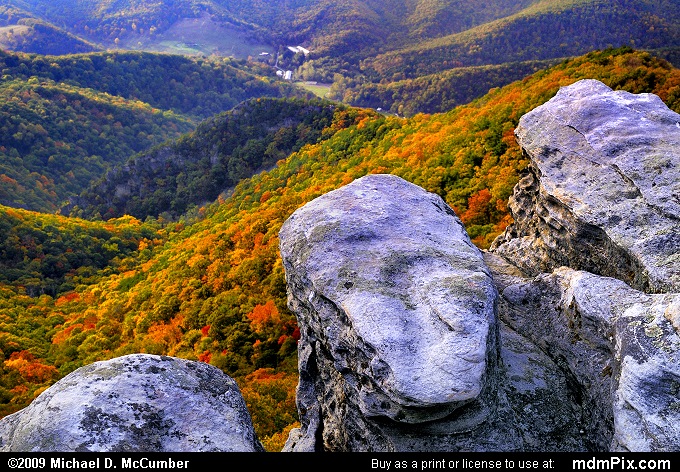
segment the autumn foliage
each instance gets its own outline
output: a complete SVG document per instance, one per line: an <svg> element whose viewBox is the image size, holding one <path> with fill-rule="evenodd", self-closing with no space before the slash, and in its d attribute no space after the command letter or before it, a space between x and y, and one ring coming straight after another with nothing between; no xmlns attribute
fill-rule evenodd
<svg viewBox="0 0 680 472"><path fill-rule="evenodd" d="M4 361L4 367L17 373L27 382L36 384L44 383L58 377L59 372L54 366L46 365L43 360L37 359L30 351L25 350L11 353L9 360Z"/></svg>
<svg viewBox="0 0 680 472"><path fill-rule="evenodd" d="M296 423L297 343L301 336L293 313L288 309L284 270L279 255L278 231L285 220L304 203L371 172L393 173L442 196L458 212L474 242L484 249L511 222L507 201L527 162L512 136L521 115L551 98L560 87L585 77L598 78L617 88L658 93L670 106L680 110L680 71L644 53L625 51L602 51L569 61L486 95L481 99L441 115L417 115L409 119L382 116L368 110L338 107L322 141L304 146L271 169L239 182L232 194L202 208L200 212L173 222L150 218L142 222L128 217L107 222L86 221L0 207L0 229L13 236L5 241L1 263L14 264L0 284L0 404L3 415L27 405L40 391L75 369L92 362L136 352L176 356L210 363L236 379L250 408L259 437L273 451L281 446L287 431ZM45 262L50 254L57 261L86 261L54 274ZM102 266L89 264L93 246L110 252ZM57 274L59 284L49 286L54 293L39 289ZM63 247L44 234L61 235Z"/></svg>

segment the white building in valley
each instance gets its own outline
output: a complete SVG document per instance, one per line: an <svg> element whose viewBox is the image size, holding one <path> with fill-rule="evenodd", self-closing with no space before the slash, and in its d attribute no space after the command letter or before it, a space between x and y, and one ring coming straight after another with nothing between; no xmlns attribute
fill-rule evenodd
<svg viewBox="0 0 680 472"><path fill-rule="evenodd" d="M288 49L294 53L296 54L301 52L302 53L306 56L310 54L310 52L308 49L304 48L301 46L288 46Z"/></svg>

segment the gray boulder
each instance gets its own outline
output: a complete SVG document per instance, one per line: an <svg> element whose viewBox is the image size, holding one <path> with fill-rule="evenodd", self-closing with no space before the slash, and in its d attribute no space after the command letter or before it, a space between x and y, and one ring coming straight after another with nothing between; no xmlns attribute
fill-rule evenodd
<svg viewBox="0 0 680 472"><path fill-rule="evenodd" d="M141 452L146 451L198 452L209 451L264 451L253 430L251 419L236 383L218 369L207 364L163 356L136 354L95 363L72 372L44 392L26 408L0 420L0 451L48 452L103 451Z"/></svg>
<svg viewBox="0 0 680 472"><path fill-rule="evenodd" d="M393 175L370 175L306 204L285 222L279 234L281 253L286 273L290 308L296 313L300 327L298 407L302 426L291 433L285 451L392 451L579 450L583 448L575 420L579 412L570 399L569 388L559 368L522 336L503 326L500 332L507 346L499 348L499 328L495 314L497 291L481 252L472 245L458 218L442 199Z"/></svg>
<svg viewBox="0 0 680 472"><path fill-rule="evenodd" d="M623 280L634 288L645 291L680 291L680 115L672 111L655 95L614 91L598 81L584 80L560 90L553 99L523 116L516 130L517 139L530 161L527 173L516 187L509 204L515 221L494 243L491 250L511 261L530 275L548 272L563 265Z"/></svg>
<svg viewBox="0 0 680 472"><path fill-rule="evenodd" d="M298 317L302 338L299 353L300 383L297 400L301 409L302 434L305 444L321 433L324 450L385 450L393 446L378 422L385 420L407 425L437 420L459 412L451 430L467 431L485 421L490 411L488 393L497 359L496 291L480 252L470 241L461 223L441 198L392 175L370 175L312 201L289 217L280 231L280 247L289 290L289 305Z"/></svg>
<svg viewBox="0 0 680 472"><path fill-rule="evenodd" d="M564 369L566 379L571 379L582 410L579 421L588 449L603 451L675 451L680 445L680 398L677 393L680 382L680 336L672 320L677 316L680 294L646 294L630 287L621 281L563 267L550 274L542 274L533 279L518 279L501 290L504 309L499 311L503 321L530 340Z"/></svg>
<svg viewBox="0 0 680 472"><path fill-rule="evenodd" d="M528 172L516 187L510 205L515 223L496 241L485 258L499 287L499 319L538 347L562 368L582 408L580 421L588 450L610 451L672 451L680 448L680 399L678 392L680 369L678 307L680 303L680 189L680 115L669 110L655 95L615 92L597 81L585 80L563 89L551 101L522 117L516 132L519 144L530 159Z"/></svg>

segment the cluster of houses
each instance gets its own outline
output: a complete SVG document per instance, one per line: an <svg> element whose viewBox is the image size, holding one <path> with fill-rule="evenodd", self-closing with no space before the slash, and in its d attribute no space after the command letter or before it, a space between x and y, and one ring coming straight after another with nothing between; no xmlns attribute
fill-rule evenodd
<svg viewBox="0 0 680 472"><path fill-rule="evenodd" d="M277 76L281 77L285 80L292 81L293 79L293 72L290 70L285 70L279 67L278 66L278 54L277 56L276 63L274 66L277 70ZM309 50L301 46L287 46L288 50L289 50L295 54L300 53L304 54L306 56L310 54ZM262 52L258 55L262 58L270 56L270 52Z"/></svg>
<svg viewBox="0 0 680 472"><path fill-rule="evenodd" d="M293 72L290 70L288 70L284 71L280 69L276 71L277 76L281 77L285 80L292 81L292 76Z"/></svg>

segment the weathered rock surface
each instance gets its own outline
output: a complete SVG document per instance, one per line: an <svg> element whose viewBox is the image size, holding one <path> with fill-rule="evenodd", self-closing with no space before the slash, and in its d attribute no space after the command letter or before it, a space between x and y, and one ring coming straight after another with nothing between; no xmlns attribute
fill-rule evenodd
<svg viewBox="0 0 680 472"><path fill-rule="evenodd" d="M673 451L680 447L680 338L672 323L672 313L677 311L680 294L646 294L630 287L621 281L563 267L550 274L542 274L533 279L517 279L502 290L500 315L503 321L528 338L539 348L562 367L582 408L580 423L588 449L603 451Z"/></svg>
<svg viewBox="0 0 680 472"><path fill-rule="evenodd" d="M532 341L562 368L580 400L586 446L591 450L636 451L671 451L680 449L680 339L677 335L680 279L680 116L668 110L656 96L614 92L599 82L587 80L562 89L555 98L522 118L516 133L518 141L531 160L528 173L517 186L510 204L515 222L494 244L486 258L499 288L499 319Z"/></svg>
<svg viewBox="0 0 680 472"><path fill-rule="evenodd" d="M380 429L364 422L371 418L385 418L410 425L439 419L458 411L457 429L467 430L486 420L489 413L485 391L497 362L497 327L494 312L496 291L479 249L472 245L460 221L442 199L392 175L370 175L317 199L295 212L286 222L280 231L280 247L290 289L289 305L298 314L302 337L299 364L301 376L298 401L306 412L302 421L306 436L322 435L326 448L351 449L365 438L359 429ZM346 410L328 412L334 403ZM334 378L320 379L317 372Z"/></svg>
<svg viewBox="0 0 680 472"><path fill-rule="evenodd" d="M518 335L504 331L509 347L500 352L495 311L497 293L480 251L472 245L456 215L440 198L392 175L370 175L317 199L295 212L280 230L280 244L289 290L289 306L297 314L302 336L299 349L300 382L297 395L302 427L291 435L286 450L421 451L470 450L522 450L547 447L541 431L516 420L517 409L544 406L548 396L561 404L550 413L569 420L545 421L546 428L559 437L558 429L572 428L573 418L565 392L547 396L544 391L561 383L555 364L535 349L519 354L513 350L526 342ZM532 366L510 365L511 380L505 378L498 361L503 356L512 362L532 357ZM570 447L580 448L578 441L565 441ZM563 447L556 442L551 449Z"/></svg>
<svg viewBox="0 0 680 472"><path fill-rule="evenodd" d="M657 292L680 291L680 119L680 115L668 109L657 96L649 94L634 95L623 91L614 91L598 81L584 80L560 90L553 99L523 116L516 130L517 139L531 161L528 172L516 187L509 204L515 221L491 249L510 260L531 275L550 271L562 265L620 279L639 290Z"/></svg>
<svg viewBox="0 0 680 472"><path fill-rule="evenodd" d="M303 427L291 433L286 450L479 451L678 451L680 445L680 245L680 116L668 110L657 97L614 92L599 82L587 80L562 89L554 99L522 118L516 137L531 161L526 177L516 187L510 206L515 222L480 259L455 216L439 199L392 176L370 176L311 202L293 215L282 228L280 238L289 291L289 304L301 327L298 403Z"/></svg>
<svg viewBox="0 0 680 472"><path fill-rule="evenodd" d="M245 403L235 382L216 368L207 364L162 356L136 354L101 362L78 369L45 391L27 408L0 420L0 451L30 451L53 452L80 451L188 451L264 451L254 432Z"/></svg>

